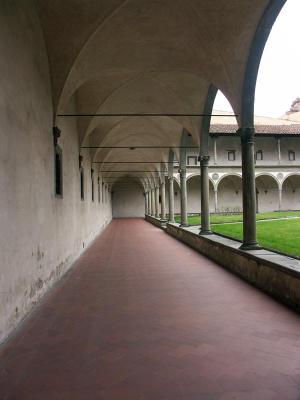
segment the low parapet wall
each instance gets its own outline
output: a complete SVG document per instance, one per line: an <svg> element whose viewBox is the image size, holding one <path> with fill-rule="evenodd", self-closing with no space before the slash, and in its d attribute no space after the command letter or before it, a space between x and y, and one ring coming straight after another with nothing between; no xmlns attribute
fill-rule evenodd
<svg viewBox="0 0 300 400"><path fill-rule="evenodd" d="M278 254L265 249L245 251L239 249L240 243L236 241L216 235L199 236L199 227L193 227L183 228L176 224L166 224L166 232L190 246L198 251L241 277L279 300L300 311L300 261L291 257Z"/></svg>
<svg viewBox="0 0 300 400"><path fill-rule="evenodd" d="M161 228L164 227L166 227L166 221L160 219L152 216L150 215L145 215L145 220Z"/></svg>

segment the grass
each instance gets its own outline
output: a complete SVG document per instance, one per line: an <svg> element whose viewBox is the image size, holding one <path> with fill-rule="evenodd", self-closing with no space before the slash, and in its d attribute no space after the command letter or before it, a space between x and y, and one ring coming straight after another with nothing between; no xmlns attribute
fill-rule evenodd
<svg viewBox="0 0 300 400"><path fill-rule="evenodd" d="M300 217L300 211L284 211L280 212L257 213L257 220L273 219L280 218L298 216ZM242 214L227 215L211 214L211 224L220 224L228 222L242 222ZM191 225L201 225L201 217L198 215L194 216L188 216L188 223ZM180 216L176 216L175 219L176 222L180 223Z"/></svg>
<svg viewBox="0 0 300 400"><path fill-rule="evenodd" d="M300 257L300 219L288 219L290 220L267 221L261 222L257 224L257 236L259 244L264 247L286 253L295 256ZM236 224L219 224L212 227L214 232L223 234L241 240L243 235L243 224L238 223Z"/></svg>

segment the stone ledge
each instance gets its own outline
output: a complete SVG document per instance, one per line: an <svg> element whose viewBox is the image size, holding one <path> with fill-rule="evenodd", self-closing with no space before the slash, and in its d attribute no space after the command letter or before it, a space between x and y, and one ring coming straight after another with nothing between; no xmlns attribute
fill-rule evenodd
<svg viewBox="0 0 300 400"><path fill-rule="evenodd" d="M175 224L166 223L166 232L190 246L204 255L220 264L262 290L266 292L282 302L300 311L300 261L291 257L286 256L264 249L249 251L239 250L240 242L214 234L207 236L199 236L199 226L194 226L185 228Z"/></svg>
<svg viewBox="0 0 300 400"><path fill-rule="evenodd" d="M154 217L150 215L145 215L145 220L151 223L160 228L166 228L166 223L167 221L162 220L159 218Z"/></svg>

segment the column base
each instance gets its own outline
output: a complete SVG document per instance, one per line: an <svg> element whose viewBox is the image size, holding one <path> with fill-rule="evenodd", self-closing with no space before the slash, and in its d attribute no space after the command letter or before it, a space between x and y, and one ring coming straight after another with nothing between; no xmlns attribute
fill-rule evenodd
<svg viewBox="0 0 300 400"><path fill-rule="evenodd" d="M190 225L187 223L183 223L178 226L180 227L187 227Z"/></svg>
<svg viewBox="0 0 300 400"><path fill-rule="evenodd" d="M200 235L204 235L202 236L206 235L210 235L214 234L211 230L205 229L201 230L203 229L200 229L199 234Z"/></svg>
<svg viewBox="0 0 300 400"><path fill-rule="evenodd" d="M256 242L244 243L238 248L241 250L258 250L263 248L255 241Z"/></svg>

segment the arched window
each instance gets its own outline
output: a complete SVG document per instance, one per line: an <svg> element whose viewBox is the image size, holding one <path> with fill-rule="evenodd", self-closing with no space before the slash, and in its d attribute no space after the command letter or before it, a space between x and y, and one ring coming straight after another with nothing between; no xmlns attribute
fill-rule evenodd
<svg viewBox="0 0 300 400"><path fill-rule="evenodd" d="M255 159L258 161L262 161L263 159L263 151L261 150L257 150L255 155Z"/></svg>
<svg viewBox="0 0 300 400"><path fill-rule="evenodd" d="M291 150L288 150L288 157L289 161L295 161L296 159L295 151Z"/></svg>

